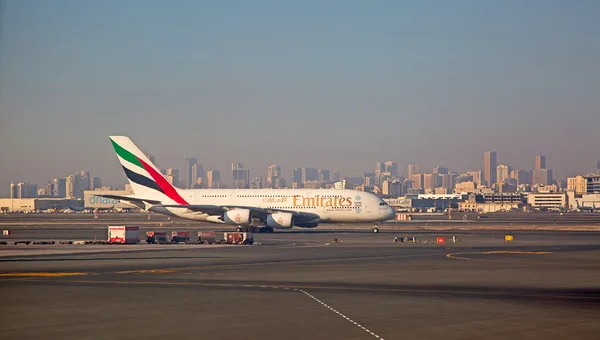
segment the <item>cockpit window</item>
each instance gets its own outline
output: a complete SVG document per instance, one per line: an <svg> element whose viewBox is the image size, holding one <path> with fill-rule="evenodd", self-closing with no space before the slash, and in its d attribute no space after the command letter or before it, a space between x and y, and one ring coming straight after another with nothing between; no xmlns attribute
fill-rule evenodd
<svg viewBox="0 0 600 340"><path fill-rule="evenodd" d="M382 202L378 205L383 206L387 205L387 203L386 202Z"/></svg>

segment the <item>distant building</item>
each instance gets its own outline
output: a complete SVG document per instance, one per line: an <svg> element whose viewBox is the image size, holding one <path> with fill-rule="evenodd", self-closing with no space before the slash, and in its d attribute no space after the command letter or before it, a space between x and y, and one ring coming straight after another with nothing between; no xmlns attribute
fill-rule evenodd
<svg viewBox="0 0 600 340"><path fill-rule="evenodd" d="M398 176L398 165L396 161L395 161L390 160L386 161L384 165L385 167L385 172L386 172L390 173L392 177L394 177Z"/></svg>
<svg viewBox="0 0 600 340"><path fill-rule="evenodd" d="M381 191L382 189L382 194L385 195L392 197L400 197L406 194L406 182L403 182L399 180L385 180L382 184Z"/></svg>
<svg viewBox="0 0 600 340"><path fill-rule="evenodd" d="M440 181L438 187L449 188L451 188L450 189L454 187L454 181L455 175L454 173L452 174L442 174L438 176L438 178Z"/></svg>
<svg viewBox="0 0 600 340"><path fill-rule="evenodd" d="M483 173L484 177L484 181L487 186L491 187L491 185L497 182L496 178L497 158L497 151L488 151L484 153L484 169Z"/></svg>
<svg viewBox="0 0 600 340"><path fill-rule="evenodd" d="M438 187L437 189L436 187L434 193L437 195L441 195L450 194L452 193L452 189L444 187Z"/></svg>
<svg viewBox="0 0 600 340"><path fill-rule="evenodd" d="M220 172L217 170L209 170L206 175L207 177L207 184L208 188L212 189L216 189L221 187L221 179Z"/></svg>
<svg viewBox="0 0 600 340"><path fill-rule="evenodd" d="M539 170L546 169L546 157L542 155L539 155L535 157L534 171L535 170Z"/></svg>
<svg viewBox="0 0 600 340"><path fill-rule="evenodd" d="M165 176L168 182L172 184L173 186L178 187L180 186L179 171L178 169L174 168L170 168L166 170L166 172Z"/></svg>
<svg viewBox="0 0 600 340"><path fill-rule="evenodd" d="M278 177L275 181L274 187L277 188L285 188L286 186L286 180L282 177Z"/></svg>
<svg viewBox="0 0 600 340"><path fill-rule="evenodd" d="M186 169L185 167L186 173L185 172L186 178L186 187L189 188L193 188L194 184L195 184L196 180L193 175L193 167L198 163L198 159L194 157L189 157L185 159L186 163Z"/></svg>
<svg viewBox="0 0 600 340"><path fill-rule="evenodd" d="M303 172L301 168L296 168L292 170L292 183L302 183L302 176Z"/></svg>
<svg viewBox="0 0 600 340"><path fill-rule="evenodd" d="M319 181L325 183L327 183L331 181L331 175L330 170L322 169L320 170L319 171Z"/></svg>
<svg viewBox="0 0 600 340"><path fill-rule="evenodd" d="M334 183L334 189L346 189L347 187L347 182L345 180L341 180L341 181Z"/></svg>
<svg viewBox="0 0 600 340"><path fill-rule="evenodd" d="M533 185L548 185L553 184L553 179L552 170L550 169L544 169L546 168L538 170L534 170L533 175Z"/></svg>
<svg viewBox="0 0 600 340"><path fill-rule="evenodd" d="M502 182L500 182L496 184L497 191L500 193L516 193L517 191L517 187L514 185L508 183Z"/></svg>
<svg viewBox="0 0 600 340"><path fill-rule="evenodd" d="M418 174L420 173L419 169L419 165L417 165L411 164L407 166L406 178L410 180L411 179L413 175Z"/></svg>
<svg viewBox="0 0 600 340"><path fill-rule="evenodd" d="M527 197L527 203L531 206L535 208L563 208L567 206L567 195L564 193L530 193Z"/></svg>
<svg viewBox="0 0 600 340"><path fill-rule="evenodd" d="M11 182L10 187L10 198L18 199L25 198L34 198L38 197L38 188L37 184L33 184L28 182L19 182L17 183Z"/></svg>
<svg viewBox="0 0 600 340"><path fill-rule="evenodd" d="M586 177L586 192L589 194L600 193L600 173L599 175L587 176Z"/></svg>
<svg viewBox="0 0 600 340"><path fill-rule="evenodd" d="M198 163L192 165L192 171L191 176L192 186L190 187L197 188L202 188L206 187L204 184L205 174L204 169L202 165Z"/></svg>
<svg viewBox="0 0 600 340"><path fill-rule="evenodd" d="M98 177L92 177L90 181L90 190L94 190L102 187L102 182L100 178Z"/></svg>
<svg viewBox="0 0 600 340"><path fill-rule="evenodd" d="M319 173L318 169L314 168L302 168L302 182L304 183L312 181L318 181L319 177Z"/></svg>
<svg viewBox="0 0 600 340"><path fill-rule="evenodd" d="M535 188L537 193L556 193L560 192L560 191L559 187L555 184L552 184L548 185L544 185L536 186Z"/></svg>
<svg viewBox="0 0 600 340"><path fill-rule="evenodd" d="M412 184L411 188L414 189L423 189L424 187L424 175L422 174L413 174L411 177Z"/></svg>
<svg viewBox="0 0 600 340"><path fill-rule="evenodd" d="M440 166L436 166L433 170L433 174L444 175L449 173L449 169L446 167Z"/></svg>
<svg viewBox="0 0 600 340"><path fill-rule="evenodd" d="M232 163L232 174L233 188L250 188L250 170L243 167L243 163Z"/></svg>
<svg viewBox="0 0 600 340"><path fill-rule="evenodd" d="M453 190L457 193L472 193L476 191L474 190L478 188L476 183L472 181L467 181L469 182L465 182L457 183L455 185L455 190Z"/></svg>
<svg viewBox="0 0 600 340"><path fill-rule="evenodd" d="M145 154L146 158L148 158L149 161L156 166L155 157L153 155L149 154Z"/></svg>
<svg viewBox="0 0 600 340"><path fill-rule="evenodd" d="M425 189L429 189L434 190L437 186L438 179L438 175L433 173L423 174L423 188Z"/></svg>
<svg viewBox="0 0 600 340"><path fill-rule="evenodd" d="M581 195L587 193L587 179L581 175L577 175L579 176L567 178L567 191L572 191L577 195Z"/></svg>
<svg viewBox="0 0 600 340"><path fill-rule="evenodd" d="M65 197L68 198L75 198L75 192L76 180L74 175L71 175L66 177L65 182Z"/></svg>
<svg viewBox="0 0 600 340"><path fill-rule="evenodd" d="M385 172L386 165L385 162L376 162L374 172L374 177L378 179L378 181L377 185L380 185L379 180L381 173Z"/></svg>
<svg viewBox="0 0 600 340"><path fill-rule="evenodd" d="M77 200L54 198L17 198L13 199L7 198L0 198L0 212L27 212L42 211L52 209L66 209L70 207L80 206L82 200Z"/></svg>
<svg viewBox="0 0 600 340"><path fill-rule="evenodd" d="M139 207L126 203L124 203L116 199L111 199L99 196L97 195L127 195L130 193L125 190L88 190L84 191L84 200L83 198L84 207L94 209L122 209L126 208L130 209L134 208L136 209L140 209Z"/></svg>
<svg viewBox="0 0 600 340"><path fill-rule="evenodd" d="M76 173L75 177L74 196L77 198L83 198L85 189L86 190L90 190L90 185L92 182L92 177L91 177L89 172L85 170L81 170L77 175Z"/></svg>
<svg viewBox="0 0 600 340"><path fill-rule="evenodd" d="M504 165L498 165L496 168L496 183L500 183L504 182L508 179L510 178L510 174L512 170L510 166Z"/></svg>
<svg viewBox="0 0 600 340"><path fill-rule="evenodd" d="M521 170L512 170L510 176L510 178L515 180L517 186L523 184L531 184L531 179L532 175L531 171Z"/></svg>
<svg viewBox="0 0 600 340"><path fill-rule="evenodd" d="M476 186L480 186L484 183L483 180L483 175L482 171L478 170L474 170L476 171L468 171L467 174L468 175L470 176L472 181L478 185Z"/></svg>

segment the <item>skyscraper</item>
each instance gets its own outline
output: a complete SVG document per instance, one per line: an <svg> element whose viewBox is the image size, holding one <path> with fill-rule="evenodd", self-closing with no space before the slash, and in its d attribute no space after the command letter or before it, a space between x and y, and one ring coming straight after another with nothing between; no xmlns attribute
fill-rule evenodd
<svg viewBox="0 0 600 340"><path fill-rule="evenodd" d="M10 194L9 196L11 199L18 198L18 188L17 183L13 182L11 182L10 185Z"/></svg>
<svg viewBox="0 0 600 340"><path fill-rule="evenodd" d="M198 163L198 159L193 157L185 158L186 162L186 168L185 166L186 172L185 174L186 178L186 182L187 188L193 188L194 184L195 184L195 180L193 177L193 166L197 164Z"/></svg>
<svg viewBox="0 0 600 340"><path fill-rule="evenodd" d="M292 183L301 183L302 181L302 172L303 172L301 168L296 168L292 170Z"/></svg>
<svg viewBox="0 0 600 340"><path fill-rule="evenodd" d="M156 167L155 158L153 155L149 154L145 154L145 155L151 163L155 165Z"/></svg>
<svg viewBox="0 0 600 340"><path fill-rule="evenodd" d="M433 169L433 173L436 174L440 175L444 174L448 174L449 172L448 167L438 166Z"/></svg>
<svg viewBox="0 0 600 340"><path fill-rule="evenodd" d="M536 185L540 185L544 186L553 184L553 174L551 169L547 169L543 168L543 169L533 171L533 184Z"/></svg>
<svg viewBox="0 0 600 340"><path fill-rule="evenodd" d="M410 180L411 179L413 175L420 173L419 168L419 167L420 166L411 164L412 165L408 165L407 169L406 178Z"/></svg>
<svg viewBox="0 0 600 340"><path fill-rule="evenodd" d="M71 175L66 177L65 188L65 197L68 198L76 198L75 193L76 179L74 175Z"/></svg>
<svg viewBox="0 0 600 340"><path fill-rule="evenodd" d="M208 188L219 188L221 187L221 183L220 172L216 170L210 170L208 171L207 172L207 184Z"/></svg>
<svg viewBox="0 0 600 340"><path fill-rule="evenodd" d="M98 177L94 177L90 179L90 190L94 190L102 187L102 183L101 178Z"/></svg>
<svg viewBox="0 0 600 340"><path fill-rule="evenodd" d="M179 187L180 185L179 172L179 170L174 168L170 168L166 170L166 174L165 176L167 180L168 181L174 186Z"/></svg>
<svg viewBox="0 0 600 340"><path fill-rule="evenodd" d="M304 183L310 181L317 181L318 179L318 170L315 168L302 168L302 182Z"/></svg>
<svg viewBox="0 0 600 340"><path fill-rule="evenodd" d="M482 182L482 172L478 170L474 170L476 171L469 171L468 170L467 175L470 176L472 181L478 185L476 186L481 186Z"/></svg>
<svg viewBox="0 0 600 340"><path fill-rule="evenodd" d="M411 177L412 184L412 188L415 189L422 189L423 187L424 182L424 178L423 174L413 174Z"/></svg>
<svg viewBox="0 0 600 340"><path fill-rule="evenodd" d="M600 175L600 159L598 162L597 160L597 164L596 168L598 174L599 173Z"/></svg>
<svg viewBox="0 0 600 340"><path fill-rule="evenodd" d="M392 177L394 177L398 176L398 165L396 161L395 161L390 160L385 162L385 172L386 172L390 173Z"/></svg>
<svg viewBox="0 0 600 340"><path fill-rule="evenodd" d="M386 165L385 162L376 162L374 171L375 175L375 176L379 176L380 173L386 171L385 169Z"/></svg>
<svg viewBox="0 0 600 340"><path fill-rule="evenodd" d="M322 170L319 170L319 181L323 183L325 183L330 182L331 178L331 174L329 170L324 169L320 169Z"/></svg>
<svg viewBox="0 0 600 340"><path fill-rule="evenodd" d="M510 178L510 174L512 170L510 166L504 165L498 165L496 168L496 178L498 183L503 182Z"/></svg>
<svg viewBox="0 0 600 340"><path fill-rule="evenodd" d="M249 169L244 168L242 163L232 163L232 172L233 188L250 188L250 173Z"/></svg>
<svg viewBox="0 0 600 340"><path fill-rule="evenodd" d="M79 198L83 198L84 196L84 191L89 190L90 190L90 181L91 177L89 172L85 170L81 170L79 174L75 175L74 193L74 197Z"/></svg>
<svg viewBox="0 0 600 340"><path fill-rule="evenodd" d="M51 195L54 197L61 198L65 198L66 196L66 179L64 178L55 178L53 182L54 184L53 188L55 192Z"/></svg>
<svg viewBox="0 0 600 340"><path fill-rule="evenodd" d="M268 168L267 178L270 182L271 178L276 178L281 177L281 167L277 165L270 165Z"/></svg>
<svg viewBox="0 0 600 340"><path fill-rule="evenodd" d="M193 188L197 188L198 180L199 179L201 179L202 186L200 187L205 188L206 188L206 186L204 182L205 175L204 170L202 165L198 163L197 163L192 166L192 174L191 179L192 183L191 187Z"/></svg>
<svg viewBox="0 0 600 340"><path fill-rule="evenodd" d="M489 187L496 183L496 179L497 157L497 151L488 151L484 153L484 174L483 172L485 184Z"/></svg>
<svg viewBox="0 0 600 340"><path fill-rule="evenodd" d="M544 155L537 155L535 158L534 170L537 170L546 169L546 159Z"/></svg>

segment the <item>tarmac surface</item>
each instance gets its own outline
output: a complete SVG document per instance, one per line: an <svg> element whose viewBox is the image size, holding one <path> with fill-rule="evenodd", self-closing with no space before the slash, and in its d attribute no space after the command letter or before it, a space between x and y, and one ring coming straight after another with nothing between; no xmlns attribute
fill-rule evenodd
<svg viewBox="0 0 600 340"><path fill-rule="evenodd" d="M385 230L375 235L366 224L357 230L335 225L328 229L296 230L254 235L256 243L250 246L194 245L0 245L0 330L2 339L196 339L200 338L215 339L374 339L597 339L600 332L600 231L556 231L510 230L515 241L505 242L506 230ZM72 221L62 226L12 225L10 239L92 239L106 234L105 220L90 225ZM393 243L393 237L415 236L421 244ZM141 229L162 230L158 225L147 225ZM447 244L434 243L437 237L446 237ZM176 230L194 229L181 224ZM456 243L448 242L453 236L460 240Z"/></svg>

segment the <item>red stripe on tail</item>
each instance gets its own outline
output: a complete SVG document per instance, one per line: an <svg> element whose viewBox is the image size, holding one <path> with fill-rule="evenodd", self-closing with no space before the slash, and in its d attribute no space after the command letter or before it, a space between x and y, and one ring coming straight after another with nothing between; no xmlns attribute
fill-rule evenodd
<svg viewBox="0 0 600 340"><path fill-rule="evenodd" d="M188 202L183 199L179 194L173 185L166 180L161 174L157 172L148 164L138 157L136 157L141 163L145 169L151 176L158 185L167 196L179 204L188 204Z"/></svg>

